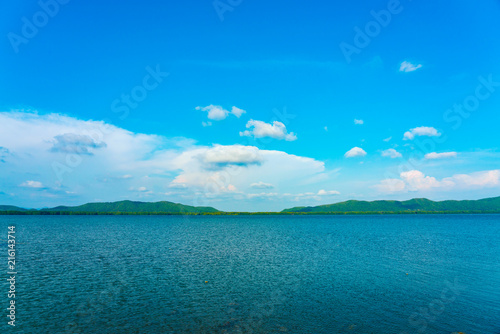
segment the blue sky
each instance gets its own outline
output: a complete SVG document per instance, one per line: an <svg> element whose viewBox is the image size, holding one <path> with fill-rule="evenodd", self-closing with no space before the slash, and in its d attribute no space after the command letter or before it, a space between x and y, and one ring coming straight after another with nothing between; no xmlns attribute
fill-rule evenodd
<svg viewBox="0 0 500 334"><path fill-rule="evenodd" d="M0 203L32 207L79 204L91 201L139 200L148 201L166 200L193 205L211 205L224 210L280 210L291 206L324 204L350 199L473 199L500 195L500 156L498 134L500 98L500 1L469 2L377 1L326 2L252 1L113 2L43 1L4 4L0 16L1 42L0 69Z"/></svg>

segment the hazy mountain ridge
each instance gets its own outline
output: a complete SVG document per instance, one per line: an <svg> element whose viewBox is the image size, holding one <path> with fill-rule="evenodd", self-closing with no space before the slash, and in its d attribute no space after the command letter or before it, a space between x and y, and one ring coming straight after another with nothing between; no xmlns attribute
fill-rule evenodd
<svg viewBox="0 0 500 334"><path fill-rule="evenodd" d="M320 213L356 212L406 212L410 211L439 212L481 211L490 212L500 212L500 197L489 198L477 200L463 200L459 201L455 200L434 201L423 198L412 199L405 201L382 200L370 201L361 201L353 200L332 204L316 206L300 207L296 207L283 210L283 213Z"/></svg>
<svg viewBox="0 0 500 334"><path fill-rule="evenodd" d="M9 205L0 205L0 211L27 211L27 209L18 207L17 206Z"/></svg>

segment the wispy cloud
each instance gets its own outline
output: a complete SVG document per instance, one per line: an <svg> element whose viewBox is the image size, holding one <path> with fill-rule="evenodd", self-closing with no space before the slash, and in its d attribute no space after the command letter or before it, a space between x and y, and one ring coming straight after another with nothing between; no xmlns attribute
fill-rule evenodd
<svg viewBox="0 0 500 334"><path fill-rule="evenodd" d="M364 123L365 122L361 119L354 119L354 124L359 125L363 125Z"/></svg>
<svg viewBox="0 0 500 334"><path fill-rule="evenodd" d="M444 159L457 157L457 152L444 152L440 153L433 152L426 154L425 155L425 159L431 160L436 159Z"/></svg>
<svg viewBox="0 0 500 334"><path fill-rule="evenodd" d="M414 64L408 61L403 61L400 66L399 71L402 72L412 72L422 67L422 64Z"/></svg>
<svg viewBox="0 0 500 334"><path fill-rule="evenodd" d="M251 129L238 133L242 136L252 136L255 138L261 138L268 137L280 140L295 141L298 137L292 132L288 133L285 125L279 121L275 121L271 124L256 120L251 120L246 123L246 128Z"/></svg>
<svg viewBox="0 0 500 334"><path fill-rule="evenodd" d="M259 189L271 189L275 187L273 185L269 183L265 183L261 181L255 183L253 183L249 186L252 188Z"/></svg>
<svg viewBox="0 0 500 334"><path fill-rule="evenodd" d="M40 189L44 188L44 187L42 183L38 181L29 180L20 184L21 187L31 188Z"/></svg>

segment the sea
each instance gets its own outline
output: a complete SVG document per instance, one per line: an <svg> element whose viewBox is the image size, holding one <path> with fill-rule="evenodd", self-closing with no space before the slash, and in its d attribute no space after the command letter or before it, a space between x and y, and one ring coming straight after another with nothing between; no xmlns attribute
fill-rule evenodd
<svg viewBox="0 0 500 334"><path fill-rule="evenodd" d="M160 216L0 216L3 277L9 279L7 238L9 226L15 226L15 298L7 298L11 281L3 280L0 331L4 333L313 333L413 334L431 333L500 334L500 215L425 215L350 215ZM9 302L15 300L15 326L9 325Z"/></svg>

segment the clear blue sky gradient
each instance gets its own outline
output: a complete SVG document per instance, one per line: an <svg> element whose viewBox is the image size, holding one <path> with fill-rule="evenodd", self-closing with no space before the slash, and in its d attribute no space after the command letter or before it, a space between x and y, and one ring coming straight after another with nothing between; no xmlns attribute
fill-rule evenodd
<svg viewBox="0 0 500 334"><path fill-rule="evenodd" d="M403 140L403 134L410 129L422 126L437 128L444 138L430 152L457 152L457 158L421 161L414 169L439 180L455 175L500 169L500 157L498 133L500 117L500 85L495 88L466 119L446 111L475 93L482 77L500 83L500 1L401 1L387 23L368 37L370 41L347 60L340 45L346 43L355 47L356 27L364 31L374 19L373 14L396 4L392 1L278 1L244 0L233 6L226 0L219 1L227 10L219 14L212 1L73 1L58 5L58 12L31 37L13 47L12 34L23 37L23 16L32 22L33 16L42 9L37 1L5 2L0 13L0 112L10 113L13 109L44 114L55 113L81 120L101 120L132 132L175 138L191 138L197 146L252 144L263 150L275 150L324 162L327 178L316 184L276 187L272 190L240 189L241 193L218 200L209 198L206 203L227 210L277 210L296 205L318 205L352 198L364 199L428 197L433 199L486 197L500 195L500 186L493 183L482 186L419 190L380 193L373 188L418 150L413 140ZM81 203L98 199L123 200L123 192L106 188L102 195L83 190L72 196L46 196L55 183L53 175L36 174L37 162L16 175L16 182L10 182L12 171L8 159L0 165L0 203L33 207ZM151 67L170 74L122 119L113 111L112 103L141 83ZM285 123L287 131L298 135L295 141L273 139L251 142L239 134L250 119L268 122L275 120ZM206 127L207 114L194 108L211 104L230 109L233 105L247 111L239 118L231 115ZM177 172L169 170L164 189L155 182L156 190L147 196L131 192L126 198L145 200L166 200L194 204L189 198L163 194ZM282 193L317 193L320 189L340 191L340 195L292 201ZM91 181L74 171L67 189ZM368 152L365 157L347 158L343 155L354 146ZM279 193L273 200L245 197L251 192ZM383 158L381 152L392 147L404 156L400 159ZM45 184L45 190L20 187L28 179ZM403 61L422 66L411 73L399 71ZM284 111L295 116L283 122L273 110ZM9 141L5 140L0 146L9 149ZM362 125L354 125L354 119L364 120ZM90 182L98 182L99 174Z"/></svg>

